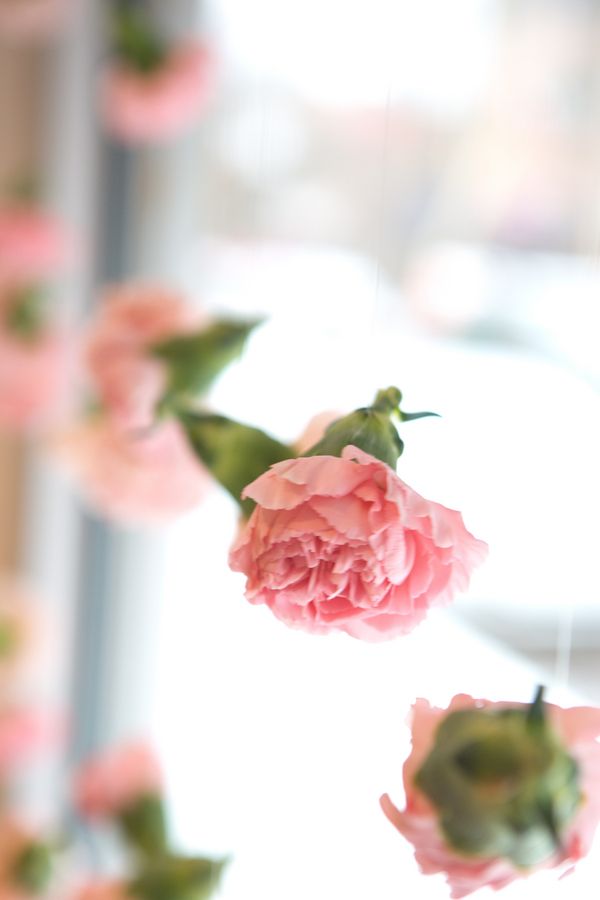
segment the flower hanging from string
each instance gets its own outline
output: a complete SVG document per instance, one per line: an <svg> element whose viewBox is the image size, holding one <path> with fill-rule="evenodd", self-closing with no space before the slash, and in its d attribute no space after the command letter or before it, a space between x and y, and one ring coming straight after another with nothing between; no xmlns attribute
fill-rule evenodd
<svg viewBox="0 0 600 900"><path fill-rule="evenodd" d="M230 566L246 575L246 597L252 603L265 605L286 624L318 634L338 630L358 638L376 642L409 632L425 617L430 607L449 604L456 592L466 590L472 569L484 559L488 548L467 531L460 513L423 498L397 476L394 469L404 446L390 417L406 422L432 413L406 413L400 409L401 394L395 387L379 393L373 406L360 409L328 425L323 438L297 458L293 450L258 431L220 417L189 415L181 418L193 447L203 460L217 459L214 473L240 502L248 520L231 551Z"/></svg>
<svg viewBox="0 0 600 900"><path fill-rule="evenodd" d="M223 369L239 355L255 323L213 320L191 308L180 295L155 286L125 285L108 291L84 338L84 355L92 405L81 421L55 437L54 450L74 476L88 502L103 515L126 524L163 523L198 506L212 483L206 468L192 452L175 412L182 403L196 405Z"/></svg>
<svg viewBox="0 0 600 900"><path fill-rule="evenodd" d="M444 873L454 898L462 898L485 886L497 890L539 869L555 869L563 874L589 851L600 817L600 708L578 707L565 709L544 703L540 688L532 705L489 702L457 694L446 710L431 707L426 700L417 700L411 713L412 751L404 765L405 810L398 810L386 794L380 799L384 813L401 834L414 845L416 860L424 874Z"/></svg>
<svg viewBox="0 0 600 900"><path fill-rule="evenodd" d="M214 58L212 50L206 43L188 40L179 45L168 47L141 12L123 8L117 12L114 23L115 40L114 45L116 58L104 74L101 86L101 109L105 126L111 135L127 143L161 142L176 138L192 127L203 113L212 94L214 78Z"/></svg>

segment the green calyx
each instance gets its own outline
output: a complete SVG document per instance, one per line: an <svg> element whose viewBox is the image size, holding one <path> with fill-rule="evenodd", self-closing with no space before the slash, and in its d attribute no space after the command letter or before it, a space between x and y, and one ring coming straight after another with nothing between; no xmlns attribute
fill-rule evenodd
<svg viewBox="0 0 600 900"><path fill-rule="evenodd" d="M150 75L163 65L167 55L166 47L149 23L146 16L134 9L123 7L114 14L113 24L114 48L117 55L142 74Z"/></svg>
<svg viewBox="0 0 600 900"><path fill-rule="evenodd" d="M158 409L159 414L188 407L200 396L206 393L216 379L226 367L240 357L251 333L261 323L260 320L229 320L223 319L215 322L209 327L199 332L178 336L159 342L150 348L151 355L163 362L167 370L167 387Z"/></svg>
<svg viewBox="0 0 600 900"><path fill-rule="evenodd" d="M561 849L561 840L581 801L578 766L547 721L541 688L530 707L508 707L501 709L462 709L449 714L436 731L434 746L416 776L415 783L438 811L440 826L449 845L459 854L483 858L502 857L512 862L515 866L526 869L546 860Z"/></svg>
<svg viewBox="0 0 600 900"><path fill-rule="evenodd" d="M397 387L389 387L378 392L372 405L358 409L346 416L332 423L327 429L323 438L303 455L308 456L327 455L340 457L345 446L353 445L382 461L395 470L397 462L403 451L404 444L391 417L395 417L400 423L438 414L430 412L407 413L401 410L402 394Z"/></svg>
<svg viewBox="0 0 600 900"><path fill-rule="evenodd" d="M167 832L164 805L162 797L158 794L151 793L140 796L133 804L120 812L118 816L118 824L129 845L139 854L145 857L151 857L156 854L162 854L166 852L167 844Z"/></svg>
<svg viewBox="0 0 600 900"><path fill-rule="evenodd" d="M219 887L221 876L227 860L217 861L204 858L190 858L167 855L148 862L141 873L127 885L128 894L137 900L209 900Z"/></svg>
<svg viewBox="0 0 600 900"><path fill-rule="evenodd" d="M45 313L43 293L37 287L27 287L16 291L12 296L8 305L5 321L8 331L24 342L34 341L43 330L45 323Z"/></svg>
<svg viewBox="0 0 600 900"><path fill-rule="evenodd" d="M32 842L22 851L13 867L13 879L18 886L31 895L37 896L45 891L52 875L52 852L46 844Z"/></svg>

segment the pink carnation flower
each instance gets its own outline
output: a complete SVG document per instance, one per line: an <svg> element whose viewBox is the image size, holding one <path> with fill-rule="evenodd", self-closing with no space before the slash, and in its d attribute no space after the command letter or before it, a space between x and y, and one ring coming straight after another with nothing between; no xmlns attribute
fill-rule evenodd
<svg viewBox="0 0 600 900"><path fill-rule="evenodd" d="M166 522L190 510L199 504L204 497L211 483L208 473L195 458L178 423L172 420L144 432L128 432L116 427L108 419L92 418L60 436L55 442L54 448L58 456L75 477L90 504L107 517L131 525Z"/></svg>
<svg viewBox="0 0 600 900"><path fill-rule="evenodd" d="M85 361L104 411L116 422L126 427L141 428L148 427L153 421L155 408L166 386L166 375L162 363L148 354L148 347L162 339L187 332L198 326L202 321L179 295L157 288L134 285L116 288L107 295L88 331L85 350Z"/></svg>
<svg viewBox="0 0 600 900"><path fill-rule="evenodd" d="M8 773L41 751L46 749L55 743L59 735L59 728L56 720L36 710L7 707L0 711L0 780Z"/></svg>
<svg viewBox="0 0 600 900"><path fill-rule="evenodd" d="M31 339L24 339L12 334L0 320L0 427L22 431L48 422L59 413L66 397L69 365L69 353L67 335L51 329Z"/></svg>
<svg viewBox="0 0 600 900"><path fill-rule="evenodd" d="M71 242L64 225L61 221L34 206L22 204L15 204L0 210L0 280L26 284L41 282L61 274L69 263L73 252ZM34 0L15 0L15 5L23 5Z"/></svg>
<svg viewBox="0 0 600 900"><path fill-rule="evenodd" d="M133 744L121 748L89 762L82 768L76 780L75 791L78 808L88 817L110 817L130 808L142 797L153 794L160 794L162 789L162 773L161 768L153 752L145 744Z"/></svg>
<svg viewBox="0 0 600 900"><path fill-rule="evenodd" d="M345 447L342 457L316 456L280 462L244 489L244 495L258 504L230 553L230 567L247 575L246 597L253 604L266 604L285 624L321 634L337 628L357 638L378 641L409 632L424 618L430 606L447 604L458 590L466 590L471 570L486 556L487 546L467 532L460 514L421 497L397 477L390 467L354 446Z"/></svg>
<svg viewBox="0 0 600 900"><path fill-rule="evenodd" d="M207 46L197 42L191 42L172 51L158 68L148 73L141 72L124 62L115 63L105 74L101 95L102 114L107 128L115 137L130 143L163 141L178 137L196 122L205 108L212 91L214 61L212 52Z"/></svg>
<svg viewBox="0 0 600 900"><path fill-rule="evenodd" d="M453 898L462 898L483 887L499 890L527 873L501 858L476 858L460 855L447 844L438 826L438 814L427 798L415 785L415 777L432 748L436 729L445 716L454 710L476 706L493 709L526 704L495 703L485 700L475 700L467 695L456 695L446 710L432 707L425 699L418 699L412 709L412 750L404 765L403 778L406 795L406 808L400 812L386 794L381 799L382 809L387 817L406 839L414 845L417 863L424 874L445 873ZM579 766L584 801L568 830L562 853L557 853L537 868L557 868L563 873L589 852L600 817L600 745L597 739L600 735L600 709L581 707L566 709L546 704L553 727Z"/></svg>
<svg viewBox="0 0 600 900"><path fill-rule="evenodd" d="M34 40L43 39L53 34L64 25L71 6L71 0L0 0L0 36L16 40Z"/></svg>

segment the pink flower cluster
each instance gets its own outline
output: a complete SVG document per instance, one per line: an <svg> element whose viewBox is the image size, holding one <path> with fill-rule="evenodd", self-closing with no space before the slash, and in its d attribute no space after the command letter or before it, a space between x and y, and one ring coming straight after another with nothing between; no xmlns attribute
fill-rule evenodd
<svg viewBox="0 0 600 900"><path fill-rule="evenodd" d="M62 272L70 259L72 250L63 225L56 219L31 206L17 205L0 210L0 427L20 431L45 423L59 412L64 404L68 382L70 351L67 335L50 320L32 335L22 335L10 325L11 314L23 290L36 289Z"/></svg>
<svg viewBox="0 0 600 900"><path fill-rule="evenodd" d="M151 794L159 794L162 790L162 773L160 765L154 754L145 743L134 743L92 760L83 767L77 777L75 791L77 806L88 817L110 817L130 808L138 798Z"/></svg>
<svg viewBox="0 0 600 900"><path fill-rule="evenodd" d="M101 102L102 114L107 130L116 137L128 143L158 142L177 137L195 123L203 112L211 95L214 73L214 58L211 49L206 45L196 42L191 42L173 50L159 67L147 73L137 70L125 62L116 63L105 74L102 86Z"/></svg>
<svg viewBox="0 0 600 900"><path fill-rule="evenodd" d="M109 292L86 337L84 354L93 394L100 402L100 411L58 436L54 444L56 452L79 483L92 506L111 518L127 524L161 523L194 508L204 496L210 484L207 472L194 456L178 422L171 417L157 421L155 409L166 385L166 373L161 363L151 356L150 346L162 339L186 333L203 325L205 318L194 314L180 296L154 287L124 286Z"/></svg>
<svg viewBox="0 0 600 900"><path fill-rule="evenodd" d="M412 711L412 750L404 765L403 779L406 796L405 810L399 810L386 794L380 799L383 811L391 822L414 847L417 863L424 874L444 873L450 886L453 898L463 898L483 887L499 890L525 874L502 858L484 859L461 856L447 845L438 826L438 813L415 784L415 777L432 747L436 728L446 715L455 710L475 707L493 709L519 705L476 700L467 695L456 695L446 710L432 707L424 698L417 700ZM600 709L581 707L566 709L547 704L551 721L558 735L580 767L584 801L567 834L562 852L556 854L539 868L556 868L563 872L588 853L600 818L600 745L597 740L600 735Z"/></svg>
<svg viewBox="0 0 600 900"><path fill-rule="evenodd" d="M244 494L258 504L230 553L230 567L247 575L246 596L251 603L264 604L286 624L316 633L340 630L360 639L379 641L411 631L426 615L429 607L447 604L456 592L466 589L472 569L484 559L488 548L466 530L460 513L424 499L399 479L389 466L355 447L347 445L341 457L318 456L295 459L276 464L245 489Z"/></svg>

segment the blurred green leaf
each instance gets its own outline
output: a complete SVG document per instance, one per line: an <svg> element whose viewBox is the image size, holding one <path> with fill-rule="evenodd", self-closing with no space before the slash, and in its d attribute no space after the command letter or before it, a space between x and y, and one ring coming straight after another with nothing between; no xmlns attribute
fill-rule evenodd
<svg viewBox="0 0 600 900"><path fill-rule="evenodd" d="M151 349L152 354L163 361L168 367L168 385L164 403L172 406L205 394L219 374L232 362L240 356L251 332L259 324L259 320L247 321L219 320L208 328L197 333L179 336L155 344Z"/></svg>
<svg viewBox="0 0 600 900"><path fill-rule="evenodd" d="M14 866L13 877L16 883L31 895L39 895L45 891L52 875L53 867L52 854L51 850L47 845L42 843L32 842L22 851Z"/></svg>
<svg viewBox="0 0 600 900"><path fill-rule="evenodd" d="M167 856L148 862L141 873L128 884L128 893L140 900L209 900L217 889L227 860L216 861L204 858L190 858L174 856Z"/></svg>
<svg viewBox="0 0 600 900"><path fill-rule="evenodd" d="M161 40L150 24L147 16L142 11L124 6L115 10L113 24L114 48L119 57L124 59L142 73L151 73L162 65L166 56L166 50Z"/></svg>
<svg viewBox="0 0 600 900"><path fill-rule="evenodd" d="M245 516L249 518L255 503L248 499L241 501L241 494L244 488L267 470L273 464L294 457L294 451L259 429L246 425L216 414L190 413L179 413L179 419L195 453L217 480L233 497L240 505Z"/></svg>
<svg viewBox="0 0 600 900"><path fill-rule="evenodd" d="M121 811L118 821L124 836L129 844L143 855L150 856L164 853L167 847L167 835L164 804L162 797L157 794L149 794L139 797L131 807Z"/></svg>

